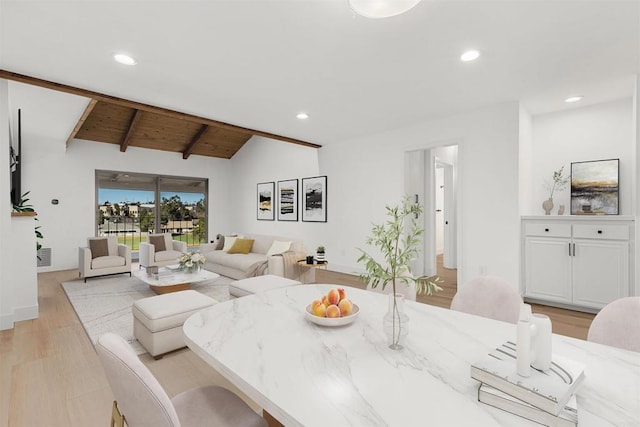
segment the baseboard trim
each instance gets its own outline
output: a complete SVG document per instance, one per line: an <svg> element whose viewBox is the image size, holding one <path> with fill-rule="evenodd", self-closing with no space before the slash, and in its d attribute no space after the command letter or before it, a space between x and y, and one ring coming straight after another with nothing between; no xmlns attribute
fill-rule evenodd
<svg viewBox="0 0 640 427"><path fill-rule="evenodd" d="M600 310L600 309L578 306L570 304L556 302L535 298L525 297L522 299L527 303L531 303L553 307L582 312L593 314L597 314Z"/></svg>
<svg viewBox="0 0 640 427"><path fill-rule="evenodd" d="M13 329L16 322L35 319L39 317L39 305L36 305L31 306L27 306L14 308L13 313L0 316L0 330Z"/></svg>

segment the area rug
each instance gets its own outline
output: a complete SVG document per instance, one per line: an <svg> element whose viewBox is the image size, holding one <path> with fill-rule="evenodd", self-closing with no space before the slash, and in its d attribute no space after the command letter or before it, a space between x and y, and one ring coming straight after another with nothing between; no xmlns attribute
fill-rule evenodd
<svg viewBox="0 0 640 427"><path fill-rule="evenodd" d="M114 332L127 340L138 354L147 352L133 336L133 316L131 310L134 301L155 295L148 285L135 278L122 275L88 279L87 284L82 280L63 282L62 286L67 295L87 334L95 345L99 337L106 332ZM191 288L213 298L219 302L230 299L228 288L233 279L223 276L216 279L192 284Z"/></svg>

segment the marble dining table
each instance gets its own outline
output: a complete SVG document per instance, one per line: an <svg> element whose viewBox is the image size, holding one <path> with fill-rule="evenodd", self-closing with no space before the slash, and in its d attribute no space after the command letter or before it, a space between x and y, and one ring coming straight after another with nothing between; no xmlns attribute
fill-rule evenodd
<svg viewBox="0 0 640 427"><path fill-rule="evenodd" d="M540 426L531 421L478 402L478 382L470 377L471 364L508 340L515 341L516 325L411 301L405 303L409 332L404 350L389 349L381 321L388 307L388 295L347 287L346 294L361 310L353 324L337 327L318 326L305 318L305 307L336 285L298 285L222 302L191 316L184 324L185 341L188 347L285 426L400 426ZM577 393L579 427L624 426L640 426L640 353L633 352L555 334L552 338L553 353L585 363L585 379Z"/></svg>

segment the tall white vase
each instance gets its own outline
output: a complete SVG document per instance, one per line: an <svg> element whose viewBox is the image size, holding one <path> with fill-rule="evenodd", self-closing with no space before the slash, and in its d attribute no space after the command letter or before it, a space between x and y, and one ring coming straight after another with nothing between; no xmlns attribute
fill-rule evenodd
<svg viewBox="0 0 640 427"><path fill-rule="evenodd" d="M388 310L383 319L383 327L390 348L394 350L400 350L404 348L404 344L408 333L408 328L409 318L404 312L404 295L399 293L391 294L389 296L389 305Z"/></svg>

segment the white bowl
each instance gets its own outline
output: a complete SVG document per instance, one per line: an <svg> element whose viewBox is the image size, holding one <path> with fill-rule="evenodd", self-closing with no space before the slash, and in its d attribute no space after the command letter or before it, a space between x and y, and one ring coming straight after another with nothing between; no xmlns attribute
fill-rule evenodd
<svg viewBox="0 0 640 427"><path fill-rule="evenodd" d="M337 318L333 318L319 317L313 314L311 303L306 308L305 312L307 318L312 322L321 326L330 326L328 327L341 326L346 325L352 323L357 317L359 313L359 307L354 303L353 306L352 311L350 315Z"/></svg>

